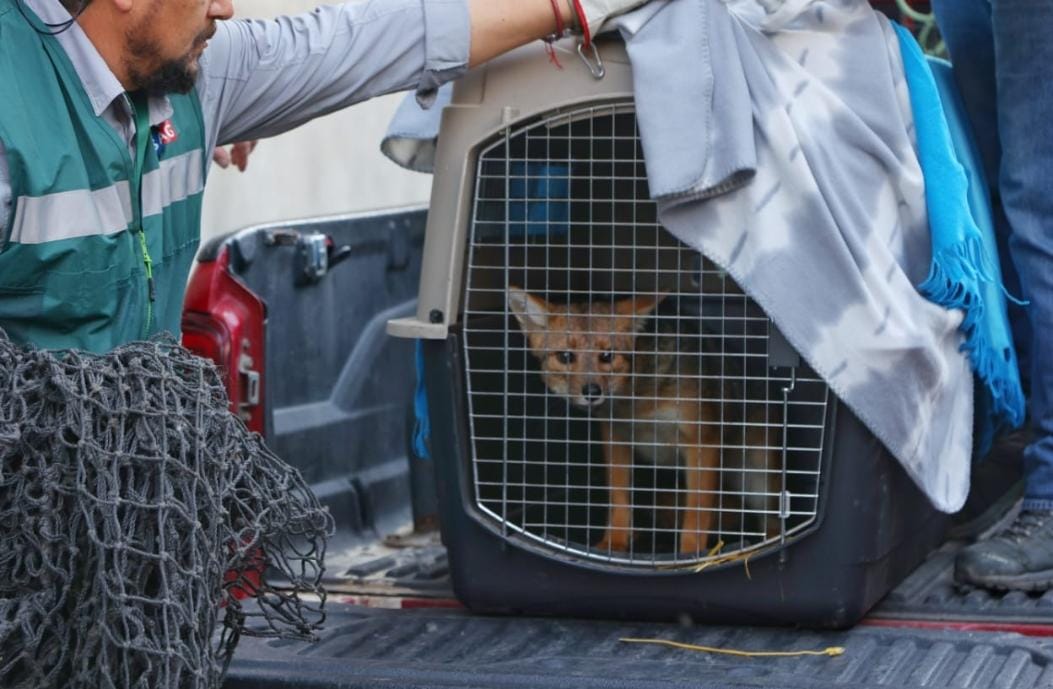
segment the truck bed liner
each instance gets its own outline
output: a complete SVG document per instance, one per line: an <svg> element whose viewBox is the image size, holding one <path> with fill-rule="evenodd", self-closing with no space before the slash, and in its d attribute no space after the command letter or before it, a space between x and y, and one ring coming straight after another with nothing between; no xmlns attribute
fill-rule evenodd
<svg viewBox="0 0 1053 689"><path fill-rule="evenodd" d="M664 687L745 687L826 689L835 687L1026 688L1053 686L1053 649L1048 641L1016 634L880 628L863 625L841 632L620 623L601 621L479 617L460 610L383 610L336 604L326 629L317 643L244 638L232 664L225 689L424 687L565 688L642 689ZM785 651L844 646L845 654L837 657L743 658L619 642L622 637L654 637L731 649Z"/></svg>
<svg viewBox="0 0 1053 689"><path fill-rule="evenodd" d="M877 618L946 621L970 621L989 625L998 624L1042 625L1053 634L1053 590L1042 592L991 592L977 588L957 586L953 581L953 559L962 543L950 542L935 552L905 580L884 599L870 615Z"/></svg>
<svg viewBox="0 0 1053 689"><path fill-rule="evenodd" d="M1012 688L1053 687L1053 594L995 594L956 587L951 580L953 555L962 544L951 542L936 552L876 608L864 624L843 632L818 632L794 629L714 627L583 620L483 617L456 608L445 572L444 552L435 539L426 537L411 541L387 540L393 547L368 548L354 556L329 606L330 617L317 643L245 638L237 650L225 687L229 689L481 687L516 689L523 687L557 688L746 687L813 689L840 687ZM832 646L845 646L844 656L751 659L620 643L619 637L654 637L723 648L755 651L820 650ZM1035 635L967 630L970 622L981 628L1016 628ZM945 631L911 626L938 623L958 625ZM353 599L396 609L349 604Z"/></svg>

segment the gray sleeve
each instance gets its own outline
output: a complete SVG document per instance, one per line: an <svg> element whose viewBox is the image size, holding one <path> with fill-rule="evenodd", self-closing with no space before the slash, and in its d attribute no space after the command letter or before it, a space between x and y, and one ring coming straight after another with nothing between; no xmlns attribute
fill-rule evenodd
<svg viewBox="0 0 1053 689"><path fill-rule="evenodd" d="M197 87L203 108L208 146L276 135L314 118L378 95L415 88L423 104L433 99L438 86L460 75L467 67L470 38L469 18L466 0L369 0L321 7L311 12L269 20L235 20L220 23L202 59Z"/></svg>
<svg viewBox="0 0 1053 689"><path fill-rule="evenodd" d="M12 202L11 196L12 192L10 184L8 164L6 154L6 150L2 141L0 141L0 246L1 248L5 240L4 233L10 217Z"/></svg>

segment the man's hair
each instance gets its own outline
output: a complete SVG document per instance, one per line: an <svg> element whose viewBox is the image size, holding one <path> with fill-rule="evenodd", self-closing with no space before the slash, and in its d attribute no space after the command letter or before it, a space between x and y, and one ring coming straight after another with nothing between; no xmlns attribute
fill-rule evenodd
<svg viewBox="0 0 1053 689"><path fill-rule="evenodd" d="M75 17L90 4L91 0L59 0L61 3L70 14Z"/></svg>

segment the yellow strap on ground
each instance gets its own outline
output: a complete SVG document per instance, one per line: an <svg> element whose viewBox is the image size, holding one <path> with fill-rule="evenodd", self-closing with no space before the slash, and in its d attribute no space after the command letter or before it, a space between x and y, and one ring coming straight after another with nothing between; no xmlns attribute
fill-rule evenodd
<svg viewBox="0 0 1053 689"><path fill-rule="evenodd" d="M726 649L682 643L668 640L656 639L628 638L620 638L620 642L662 645L679 649L710 653L730 655L744 657L787 657L810 656L839 656L845 653L844 647L829 647L820 651L747 651L732 649Z"/></svg>

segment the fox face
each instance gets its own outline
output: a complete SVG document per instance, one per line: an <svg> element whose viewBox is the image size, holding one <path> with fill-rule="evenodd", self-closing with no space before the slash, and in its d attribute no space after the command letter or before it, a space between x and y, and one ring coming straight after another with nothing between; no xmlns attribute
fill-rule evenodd
<svg viewBox="0 0 1053 689"><path fill-rule="evenodd" d="M630 392L636 338L649 316L667 295L659 294L608 302L556 305L510 285L508 293L508 303L526 337L532 353L540 362L542 379L549 390L567 399L572 404L587 411Z"/></svg>

